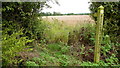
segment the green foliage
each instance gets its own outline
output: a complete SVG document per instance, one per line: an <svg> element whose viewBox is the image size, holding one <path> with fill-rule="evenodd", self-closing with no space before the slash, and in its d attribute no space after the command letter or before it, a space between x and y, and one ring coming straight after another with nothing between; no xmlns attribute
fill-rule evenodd
<svg viewBox="0 0 120 68"><path fill-rule="evenodd" d="M96 22L97 18L98 17L94 16L94 12L95 14L97 12L97 8L101 5L103 6L105 10L104 11L104 32L105 34L110 36L111 37L111 41L115 42L119 42L120 38L119 35L120 37L120 23L119 25L120 19L120 15L119 17L120 11L119 13L120 9L119 7L120 3L120 2L92 2L91 6L90 7L91 13L92 11L92 16L95 20Z"/></svg>
<svg viewBox="0 0 120 68"><path fill-rule="evenodd" d="M42 12L38 15L43 16L55 16L64 15L59 12L54 12L52 13L48 12L44 13L46 12Z"/></svg>
<svg viewBox="0 0 120 68"><path fill-rule="evenodd" d="M109 63L105 63L104 61L101 61L98 63L87 62L83 62L82 61L81 66L110 66L111 65L112 67L112 64L109 65ZM113 66L114 66L114 65L113 64Z"/></svg>
<svg viewBox="0 0 120 68"><path fill-rule="evenodd" d="M31 61L34 62L40 66L111 66L119 65L117 56L118 52L116 51L120 48L114 49L119 46L118 44L114 43L114 46L112 42L111 44L110 37L107 35L103 36L102 46L101 51L101 61L97 64L91 62L89 61L93 61L94 52L93 47L94 49L95 37L95 26L90 24L86 25L79 25L74 28L68 28L68 26L65 26L61 24L56 20L54 20L54 22L43 21L42 20L38 26L39 28L37 28L38 30L38 34L40 30L41 31L44 33L42 35L41 33L42 39L41 41L40 39L41 44L36 47L38 52L39 54L40 52L40 56L29 60L27 61ZM56 41L57 39L55 38L61 39L61 37L58 38L56 34L61 33L59 32L63 30L68 30L68 33L65 32L60 34L58 35L64 35L64 33L68 36L69 43L73 43L75 44L67 45L63 42L59 41L61 40ZM115 51L116 52L111 52L111 50ZM40 29L41 28L43 28L43 31ZM39 25L40 25L42 26L39 27ZM79 44L76 44L77 42ZM80 62L83 61L83 63ZM52 42L50 41L53 40ZM71 42L70 40L71 38ZM76 43L74 43L75 41Z"/></svg>
<svg viewBox="0 0 120 68"><path fill-rule="evenodd" d="M103 61L101 59L99 63L88 62L90 61L86 62L82 62L80 66L119 66L119 64L117 65L114 64L114 62L110 63L111 62L107 63ZM113 60L110 59L106 59L111 61Z"/></svg>
<svg viewBox="0 0 120 68"><path fill-rule="evenodd" d="M65 66L76 65L80 65L80 61L75 58L75 57L68 55L67 55L69 52L69 47L68 46L61 43L56 43L54 44L50 44L43 46L45 45L40 45L42 46L37 48L39 49L37 50L40 54L40 56L38 57L34 57L33 59L27 60L30 61L34 62L40 66ZM63 50L64 49L66 50Z"/></svg>
<svg viewBox="0 0 120 68"><path fill-rule="evenodd" d="M63 15L89 15L91 13L78 13L76 14L72 13L68 13Z"/></svg>
<svg viewBox="0 0 120 68"><path fill-rule="evenodd" d="M25 64L25 66L39 66L39 65L32 61L27 61Z"/></svg>
<svg viewBox="0 0 120 68"><path fill-rule="evenodd" d="M63 43L52 43L54 44L49 44L48 43L47 48L53 51L57 51L59 52L55 54L57 54L61 53L59 54L65 54L69 52L70 47L67 45L61 44Z"/></svg>
<svg viewBox="0 0 120 68"><path fill-rule="evenodd" d="M43 60L43 59L36 57L35 56L32 60L38 64L41 64Z"/></svg>
<svg viewBox="0 0 120 68"><path fill-rule="evenodd" d="M48 12L44 13L46 12L42 12L38 15L41 16L56 16L69 15L90 15L90 13L76 13L78 14L72 13L62 14L59 12L54 12L52 13Z"/></svg>
<svg viewBox="0 0 120 68"><path fill-rule="evenodd" d="M69 52L70 47L68 45L64 45L61 49L61 53L65 54Z"/></svg>
<svg viewBox="0 0 120 68"><path fill-rule="evenodd" d="M120 45L116 43L112 43L110 39L109 35L104 35L106 36L103 36L102 46L103 45L101 48L101 53L103 53L103 55L107 57L105 60L108 64L109 65L118 65L119 61L117 57L118 53L119 54L118 50L119 50L118 46Z"/></svg>
<svg viewBox="0 0 120 68"><path fill-rule="evenodd" d="M117 59L115 54L112 54L110 57L105 59L108 65L118 65L118 60L119 62L118 57Z"/></svg>
<svg viewBox="0 0 120 68"><path fill-rule="evenodd" d="M48 27L45 31L44 33L45 35L46 40L50 43L59 42L57 43L62 42L67 43L68 39L68 35L69 31L65 28L67 27L63 27L66 26L62 24L64 23L58 22L56 19L53 23L49 23Z"/></svg>
<svg viewBox="0 0 120 68"><path fill-rule="evenodd" d="M43 41L44 35L45 34L43 34L45 30L47 27L47 23L46 23L42 20L43 21L36 19L35 22L37 22L33 25L36 25L34 27L34 31L35 29L34 34L36 39L39 39Z"/></svg>
<svg viewBox="0 0 120 68"><path fill-rule="evenodd" d="M85 46L83 44L80 49L81 51L80 53L81 55L86 53L83 51L85 50Z"/></svg>
<svg viewBox="0 0 120 68"><path fill-rule="evenodd" d="M69 35L69 39L68 44L72 45L75 44L75 46L77 42L77 45L82 45L83 44L87 46L88 45L92 45L93 46L94 45L95 35L95 26L91 24L85 24L83 25L77 24L77 26L74 26L76 27L72 30L74 31L71 31Z"/></svg>
<svg viewBox="0 0 120 68"><path fill-rule="evenodd" d="M83 62L83 64L82 62L80 66L100 66L98 64L89 62Z"/></svg>
<svg viewBox="0 0 120 68"><path fill-rule="evenodd" d="M23 32L24 34L22 35L27 36L31 39L35 36L33 36L34 31L34 27L36 23L36 21L35 21L37 18L39 9L40 9L44 8L42 7L45 6L46 2L3 2L2 5L2 23L3 21L2 28L4 30L9 29L8 33L9 35L13 33L14 31L18 31L22 28L24 29Z"/></svg>
<svg viewBox="0 0 120 68"><path fill-rule="evenodd" d="M87 26L82 27L78 25L77 27L76 25L76 29L75 27L72 33L71 33L69 37L69 41L68 44L72 43L71 46L73 46L75 48L77 48L71 52L75 53L80 55L78 56L81 56L82 60L87 61L93 61L93 57L92 57L94 53L94 49L93 49L95 42L95 26L89 25L85 25ZM101 60L103 60L105 64L106 65L105 61L106 62L110 64L106 64L108 65L118 65L119 61L117 60L120 58L116 57L119 55L119 44L117 43L112 43L109 35L103 35L103 39L101 43L102 43L101 48ZM112 54L114 54L114 58L113 56ZM85 65L87 63L86 61ZM82 58L83 57L85 58ZM88 65L89 67L89 64Z"/></svg>
<svg viewBox="0 0 120 68"><path fill-rule="evenodd" d="M59 50L57 51L61 50L61 45L60 45L56 43L54 44L49 44L47 47L51 50L56 51Z"/></svg>
<svg viewBox="0 0 120 68"><path fill-rule="evenodd" d="M16 65L22 61L22 59L17 57L19 57L19 52L26 51L28 51L28 46L26 46L26 44L31 42L34 40L30 40L27 38L32 38L33 31L34 31L33 27L35 22L34 21L37 15L39 8L41 8L40 4L45 4L45 2L43 3L44 2L38 3L39 2L34 3L30 2L3 2L2 5L2 35L3 33L2 38L2 58L3 64L4 66L11 65Z"/></svg>
<svg viewBox="0 0 120 68"><path fill-rule="evenodd" d="M110 39L111 38L107 35L102 38L104 38L102 42L102 44L103 44L105 45L100 48L102 48L102 52L106 57L106 53L110 51L111 48L112 50L112 45Z"/></svg>
<svg viewBox="0 0 120 68"><path fill-rule="evenodd" d="M62 55L61 58L63 59L59 59L60 65L61 66L68 66L69 65L69 61L68 60L67 62L68 58L66 55Z"/></svg>
<svg viewBox="0 0 120 68"><path fill-rule="evenodd" d="M48 43L55 43L56 42L57 43L62 42L67 43L68 41L68 37L70 29L67 29L70 27L68 27L64 24L62 23L64 22L61 22L55 19L53 22L46 21L42 21L39 23L38 24L38 25L35 30L37 30L35 31L39 34L37 35L40 36L41 40L45 40L47 44Z"/></svg>
<svg viewBox="0 0 120 68"><path fill-rule="evenodd" d="M5 34L5 32L2 36L3 40L2 38L2 55L3 67L5 65L14 64L15 65L19 63L20 62L21 62L20 58L14 58L18 56L19 56L19 52L26 51L30 50L29 49L25 49L29 47L24 45L26 45L26 43L34 41L32 40L28 40L27 37L19 37L19 36L24 34L20 31L19 31L15 33L14 33L11 35Z"/></svg>

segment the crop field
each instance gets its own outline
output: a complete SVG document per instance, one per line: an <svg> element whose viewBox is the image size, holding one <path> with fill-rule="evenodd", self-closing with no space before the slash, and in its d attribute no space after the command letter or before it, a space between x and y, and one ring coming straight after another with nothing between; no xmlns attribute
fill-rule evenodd
<svg viewBox="0 0 120 68"><path fill-rule="evenodd" d="M7 1L2 3L2 11L1 9L2 14L0 26L1 27L0 34L1 34L0 39L0 44L2 44L0 52L0 64L2 68L7 67L11 68L15 66L16 67L18 68L23 67L28 67L28 68L44 66L58 66L62 67L69 66L98 66L102 67L107 66L113 67L120 68L120 20L120 16L118 16L120 13L120 7L119 9L120 2L90 2L90 4L87 0L86 3L82 3L82 1L78 0L74 1L70 0L60 0L61 3L58 3L59 0L50 0L38 1L32 0L36 2L21 2L23 1L17 2L19 1L13 2L7 2L9 0L5 0ZM52 10L49 11L48 9L54 8L52 5L53 3L56 9ZM90 14L85 12L89 12L85 10L90 10ZM63 5L61 1L65 1ZM61 9L58 9L60 7L61 5ZM71 9L75 11L70 11ZM47 11L44 11L45 8ZM72 4L76 4L76 6L74 5ZM66 4L66 7L62 7L65 6ZM76 2L79 1L81 2ZM69 11L71 12L66 12ZM78 13L80 14L75 14ZM58 4L58 8L57 7Z"/></svg>
<svg viewBox="0 0 120 68"><path fill-rule="evenodd" d="M42 18L46 20L53 21L55 19L56 19L65 23L69 25L83 24L89 23L94 24L95 23L94 20L89 16L91 15L67 15L63 16L43 16Z"/></svg>

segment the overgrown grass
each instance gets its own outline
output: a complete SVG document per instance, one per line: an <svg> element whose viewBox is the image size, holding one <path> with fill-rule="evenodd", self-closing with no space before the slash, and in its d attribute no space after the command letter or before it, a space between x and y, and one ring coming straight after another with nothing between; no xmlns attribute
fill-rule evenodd
<svg viewBox="0 0 120 68"><path fill-rule="evenodd" d="M95 66L116 66L120 65L119 58L119 51L120 43L113 43L110 41L110 37L108 35L104 35L101 47L101 55L100 60L102 60L98 63L97 64L93 62L94 54L95 36L95 29L96 29L94 24L77 24L75 27L69 26L55 19L54 20L53 22L45 21L46 20L39 21L39 20L35 22L38 22L35 27L34 35L32 36L36 36L35 40L28 40L27 37L22 37L18 39L17 38L18 36L22 35L18 33L13 34L9 36L8 37L5 33L6 36L3 37L4 45L6 46L3 46L4 50L3 54L4 62L6 62L6 64L5 65L9 63L11 61L10 63L14 64L17 64L27 66L90 66L88 65ZM22 50L22 48L26 47L28 45L32 46L32 50L27 53ZM19 52L21 52L23 51L24 52L19 55L21 56L18 56ZM6 47L10 49L11 51L5 49ZM16 53L17 49L19 51ZM8 42L12 42L8 44ZM8 56L5 55L10 55ZM21 49L22 51L20 51ZM27 41L24 41L25 40ZM29 42L31 43L28 43ZM11 46L13 47L10 47ZM36 54L38 55L35 55ZM19 57L21 58L18 58ZM18 60L15 60L16 59Z"/></svg>
<svg viewBox="0 0 120 68"><path fill-rule="evenodd" d="M103 37L104 40L102 41L101 56L101 61L97 64L93 62L94 55L95 35L95 25L93 24L82 24L84 25L78 24L74 27L68 26L62 22L59 21L55 19L53 22L45 21L43 20L40 25L43 24L42 28L44 28L41 41L40 39L38 43L40 45L36 45L34 50L37 50L38 54L39 52L39 57L35 57L32 59L27 60L25 63L26 66L30 64L32 65L49 66L100 66L119 65L118 58L117 59L118 49L116 49L115 51L114 46L115 48L120 45L118 44L114 44L110 42L110 39L105 39L107 38L105 37L109 35L104 36ZM42 27L40 27L36 29L40 29ZM111 51L112 49L112 53ZM110 56L107 56L108 55Z"/></svg>
<svg viewBox="0 0 120 68"><path fill-rule="evenodd" d="M40 32L38 33L42 32L43 33L38 35L41 37L43 43L43 39L46 43L57 43L62 42L67 43L68 41L69 32L73 29L69 26L68 26L62 22L61 22L56 19L55 18L53 22L51 22L43 20L38 24L38 27L36 27L36 32ZM42 29L44 30L41 30Z"/></svg>

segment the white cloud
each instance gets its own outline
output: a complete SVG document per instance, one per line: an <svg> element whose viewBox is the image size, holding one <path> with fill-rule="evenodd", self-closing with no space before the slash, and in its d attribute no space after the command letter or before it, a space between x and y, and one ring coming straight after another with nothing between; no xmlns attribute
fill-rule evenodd
<svg viewBox="0 0 120 68"><path fill-rule="evenodd" d="M88 4L89 0L58 0L58 1L60 4L60 6L56 4L50 3L48 4L50 4L52 8L48 9L45 9L42 11L47 12L52 12L56 11L54 12L67 13L89 13L90 12L89 9L89 5L91 4Z"/></svg>

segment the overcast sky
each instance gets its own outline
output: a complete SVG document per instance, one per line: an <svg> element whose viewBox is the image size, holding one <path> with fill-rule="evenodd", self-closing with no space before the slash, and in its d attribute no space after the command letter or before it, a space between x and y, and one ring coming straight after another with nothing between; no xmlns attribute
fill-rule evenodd
<svg viewBox="0 0 120 68"><path fill-rule="evenodd" d="M87 3L91 0L58 0L58 1L60 5L60 6L56 4L51 3L51 2L47 4L51 5L51 7L53 7L48 9L44 8L43 12L52 12L56 11L54 12L67 13L90 13L89 6L91 4Z"/></svg>

